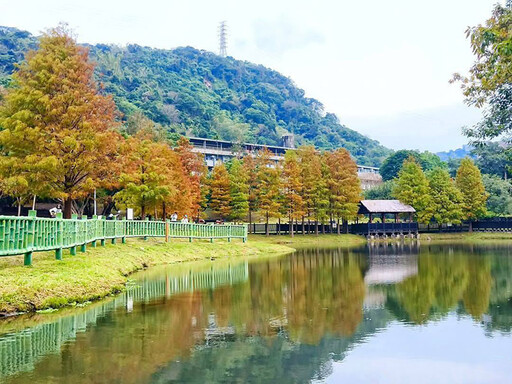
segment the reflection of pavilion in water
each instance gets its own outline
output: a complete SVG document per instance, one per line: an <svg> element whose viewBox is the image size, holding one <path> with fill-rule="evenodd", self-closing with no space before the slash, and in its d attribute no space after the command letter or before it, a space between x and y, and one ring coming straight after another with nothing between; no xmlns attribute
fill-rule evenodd
<svg viewBox="0 0 512 384"><path fill-rule="evenodd" d="M414 244L409 244L398 243L394 244L369 244L368 270L364 278L366 285L393 284L399 283L407 278L418 274L418 247Z"/></svg>
<svg viewBox="0 0 512 384"><path fill-rule="evenodd" d="M368 246L368 269L365 275L364 280L368 288L363 305L366 308L383 308L387 299L386 293L376 289L372 289L372 286L396 284L410 277L418 274L418 259L419 247L417 242L407 243L370 243Z"/></svg>

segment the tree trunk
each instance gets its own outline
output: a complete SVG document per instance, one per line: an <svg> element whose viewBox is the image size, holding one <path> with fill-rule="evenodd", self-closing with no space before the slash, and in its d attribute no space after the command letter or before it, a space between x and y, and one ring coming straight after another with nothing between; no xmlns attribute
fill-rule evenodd
<svg viewBox="0 0 512 384"><path fill-rule="evenodd" d="M473 222L471 221L469 221L469 231L470 233L473 232Z"/></svg>
<svg viewBox="0 0 512 384"><path fill-rule="evenodd" d="M319 233L318 223L318 220L315 220L315 233L317 237Z"/></svg>
<svg viewBox="0 0 512 384"><path fill-rule="evenodd" d="M71 197L67 197L64 201L64 205L63 218L66 219L71 219L72 211L72 207L73 201Z"/></svg>
<svg viewBox="0 0 512 384"><path fill-rule="evenodd" d="M145 220L146 216L146 214L145 205L143 205L145 204L141 205L141 219L144 220Z"/></svg>
<svg viewBox="0 0 512 384"><path fill-rule="evenodd" d="M277 230L277 234L279 235L281 234L281 230L280 226L281 222L280 217L278 219Z"/></svg>
<svg viewBox="0 0 512 384"><path fill-rule="evenodd" d="M266 219L265 230L266 236L269 236L269 214L267 211L266 215Z"/></svg>
<svg viewBox="0 0 512 384"><path fill-rule="evenodd" d="M338 217L337 222L337 233L339 236L341 232L340 227L340 221Z"/></svg>
<svg viewBox="0 0 512 384"><path fill-rule="evenodd" d="M21 209L22 207L21 198L17 198L18 212L18 216L21 216Z"/></svg>
<svg viewBox="0 0 512 384"><path fill-rule="evenodd" d="M326 222L322 221L322 234L325 234L325 223Z"/></svg>
<svg viewBox="0 0 512 384"><path fill-rule="evenodd" d="M305 233L305 218L306 217L302 216L302 235L306 234Z"/></svg>
<svg viewBox="0 0 512 384"><path fill-rule="evenodd" d="M165 202L162 202L162 206L163 218L164 222L167 218L167 215L166 206Z"/></svg>
<svg viewBox="0 0 512 384"><path fill-rule="evenodd" d="M252 219L252 211L253 210L249 209L249 233L251 233ZM252 231L253 233L255 232L253 231Z"/></svg>
<svg viewBox="0 0 512 384"><path fill-rule="evenodd" d="M290 214L289 222L291 227L290 228L290 235L293 239L294 235L294 226L293 219Z"/></svg>

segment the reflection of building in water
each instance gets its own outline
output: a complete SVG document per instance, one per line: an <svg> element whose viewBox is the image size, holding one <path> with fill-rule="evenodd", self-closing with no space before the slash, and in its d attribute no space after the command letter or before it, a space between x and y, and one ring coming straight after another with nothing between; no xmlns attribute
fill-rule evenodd
<svg viewBox="0 0 512 384"><path fill-rule="evenodd" d="M399 283L408 277L413 276L418 274L418 243L393 243L389 244L383 243L379 244L371 244L368 248L369 252L368 267L364 280L366 285L391 284Z"/></svg>

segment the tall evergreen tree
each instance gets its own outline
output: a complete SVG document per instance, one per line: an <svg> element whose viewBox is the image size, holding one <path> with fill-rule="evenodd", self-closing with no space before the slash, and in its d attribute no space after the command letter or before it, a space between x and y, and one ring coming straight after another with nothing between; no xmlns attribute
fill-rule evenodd
<svg viewBox="0 0 512 384"><path fill-rule="evenodd" d="M327 154L326 161L330 171L330 178L328 183L330 194L330 211L331 217L338 220L339 225L340 218L345 225L345 229L348 230L347 224L348 220L355 218L357 216L358 204L361 200L362 192L359 179L357 173L357 166L355 162L351 157L349 152L345 149L338 149ZM338 224L338 233L340 230Z"/></svg>
<svg viewBox="0 0 512 384"><path fill-rule="evenodd" d="M201 210L206 208L206 196L208 192L208 186L206 181L207 177L207 168L204 162L203 156L192 151L193 148L186 137L181 137L178 141L175 150L178 154L180 158L186 178L186 190L190 191L190 204L186 211L191 215L195 215L199 218Z"/></svg>
<svg viewBox="0 0 512 384"><path fill-rule="evenodd" d="M265 215L265 232L268 237L269 234L269 219L272 217L279 217L280 215L281 204L280 181L280 176L279 165L274 163L271 159L271 155L269 151L265 149L258 154L257 163L258 161L258 169L256 177L258 187L257 192L258 210Z"/></svg>
<svg viewBox="0 0 512 384"><path fill-rule="evenodd" d="M123 171L120 177L121 190L115 194L114 199L122 207L137 207L140 215L144 220L149 210L154 210L170 196L176 195L179 187L170 176L171 168L181 169L177 162L178 158L167 144L153 142L150 134L141 130L137 135L126 140L121 148L124 155L124 160L122 165Z"/></svg>
<svg viewBox="0 0 512 384"><path fill-rule="evenodd" d="M463 198L462 194L455 185L447 170L441 168L437 168L430 172L428 176L433 217L439 225L440 224L450 223L459 224L463 216Z"/></svg>
<svg viewBox="0 0 512 384"><path fill-rule="evenodd" d="M416 212L417 221L421 223L429 223L432 216L431 201L429 185L428 181L420 165L419 165L414 157L410 157L406 160L405 160L396 180L396 183L392 195L402 202L410 205L415 208Z"/></svg>
<svg viewBox="0 0 512 384"><path fill-rule="evenodd" d="M78 45L63 26L43 34L40 40L38 49L27 54L26 59L12 76L14 86L9 88L5 97L4 105L0 110L0 125L3 129L0 133L0 144L5 158L15 158L19 165L27 166L34 172L44 168L46 184L50 189L47 196L64 199L64 217L70 218L73 200L83 196L108 181L117 178L112 175L112 171L117 169L117 145L123 140L115 131L115 105L111 96L103 96L99 91L93 77L94 66L88 60L88 50Z"/></svg>
<svg viewBox="0 0 512 384"><path fill-rule="evenodd" d="M317 196L317 187L321 180L321 157L317 150L312 146L302 146L297 149L297 152L301 169L300 175L302 186L301 195L304 207L304 214L302 218L302 228L304 234L304 215L310 221L311 217L313 217L315 209L315 199Z"/></svg>
<svg viewBox="0 0 512 384"><path fill-rule="evenodd" d="M253 220L253 213L258 209L257 200L257 192L258 188L257 181L257 172L258 174L257 166L257 162L253 156L245 156L243 159L243 166L244 170L248 177L248 209L249 227L249 231Z"/></svg>
<svg viewBox="0 0 512 384"><path fill-rule="evenodd" d="M301 174L301 169L298 158L297 152L293 151L286 151L283 169L283 177L284 205L289 220L290 228L290 236L294 236L293 222L303 217L304 213L304 202L302 196L303 184L300 176Z"/></svg>
<svg viewBox="0 0 512 384"><path fill-rule="evenodd" d="M236 220L244 220L248 214L249 208L249 178L245 168L240 160L233 159L229 170L230 182L231 204L231 219Z"/></svg>
<svg viewBox="0 0 512 384"><path fill-rule="evenodd" d="M486 215L486 203L489 196L485 189L480 171L475 165L471 159L466 158L462 160L456 176L456 185L461 192L463 197L463 219L472 221L477 219Z"/></svg>
<svg viewBox="0 0 512 384"><path fill-rule="evenodd" d="M212 172L209 185L210 187L210 207L212 211L220 215L224 219L229 218L232 212L231 202L232 202L230 176L224 164L220 164L215 166Z"/></svg>

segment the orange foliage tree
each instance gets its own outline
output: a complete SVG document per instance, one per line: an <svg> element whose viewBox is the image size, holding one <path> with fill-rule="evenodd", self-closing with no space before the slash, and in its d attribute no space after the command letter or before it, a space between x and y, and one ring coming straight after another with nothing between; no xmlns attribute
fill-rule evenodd
<svg viewBox="0 0 512 384"><path fill-rule="evenodd" d="M117 146L123 140L116 130L115 113L116 109L112 97L102 95L93 77L93 64L88 61L88 49L78 45L65 27L61 26L43 34L40 40L38 50L27 53L25 61L19 65L12 77L14 86L8 89L3 106L0 111L0 125L4 128L0 133L0 143L5 159L15 159L19 168L27 167L32 172L38 172L43 176L39 178L46 189L45 193L48 197L61 198L64 202L64 217L70 218L73 200L82 197L106 182L113 180L112 175L117 159ZM30 189L37 190L39 185L29 185Z"/></svg>

